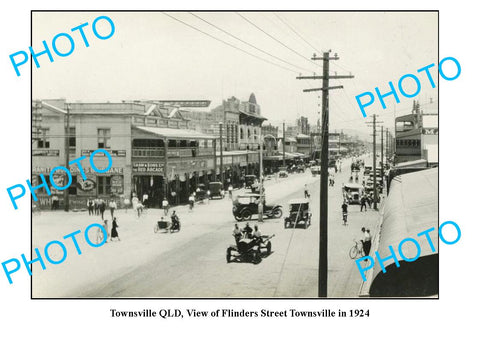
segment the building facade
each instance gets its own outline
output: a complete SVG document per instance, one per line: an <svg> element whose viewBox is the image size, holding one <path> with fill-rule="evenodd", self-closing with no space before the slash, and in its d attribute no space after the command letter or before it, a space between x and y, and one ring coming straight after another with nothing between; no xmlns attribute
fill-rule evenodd
<svg viewBox="0 0 480 340"><path fill-rule="evenodd" d="M215 136L200 133L191 129L192 123L183 116L181 111L174 107L166 107L163 103L147 102L98 103L67 103L63 100L44 100L33 103L42 119L32 146L32 185L38 185L44 179L51 188L49 176L52 169L57 166L65 166L67 159L72 160L85 156L82 164L87 178L83 179L76 166L69 166L73 181L68 190L69 206L74 209L85 208L87 199L97 197L105 199L116 198L120 203L124 197L131 198L134 194L141 198L146 193L149 197L148 204L158 207L165 196L173 203L186 202L189 195L199 183L207 183L211 180L215 180ZM97 173L88 162L88 158L96 149L106 149L112 157L111 169L105 173ZM56 194L60 200L60 207L64 204L64 193L53 189L50 195L42 188L37 191L40 207L45 208L51 206L51 197ZM102 153L94 157L96 168L105 168L108 164L108 159ZM56 184L66 183L67 176L58 171L53 178Z"/></svg>

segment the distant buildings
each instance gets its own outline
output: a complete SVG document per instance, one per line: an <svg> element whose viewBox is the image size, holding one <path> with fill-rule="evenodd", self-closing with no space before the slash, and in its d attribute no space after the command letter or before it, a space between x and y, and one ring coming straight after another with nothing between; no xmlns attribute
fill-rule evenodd
<svg viewBox="0 0 480 340"><path fill-rule="evenodd" d="M248 102L242 102L233 97L209 112L192 112L200 107L204 108L210 105L210 101L141 101L114 103L68 103L64 100L37 100L32 103L33 128L32 139L32 186L40 184L42 174L50 188L49 174L54 167L66 165L66 153L70 160L83 156L88 157L94 151L100 148L107 149L112 156L112 168L106 173L101 174L93 171L86 160L84 166L87 179L83 179L75 165L71 166L72 182L68 190L69 208L85 208L87 199L91 197L100 197L106 199L113 197L120 201L121 197L131 198L134 193L141 198L146 193L149 197L149 205L159 207L164 196L173 204L187 201L190 194L201 184L219 180L223 177L225 183L240 184L245 174L258 173L261 123L266 119L260 113L260 107L252 93ZM47 208L51 206L51 197L43 187L36 191L40 207ZM60 170L54 177L56 184L66 183L67 177ZM95 164L100 167L108 165L106 157L96 157ZM61 206L65 204L62 192L52 189L52 193L59 197ZM222 125L222 143L220 143L220 121ZM223 163L219 158L223 154Z"/></svg>
<svg viewBox="0 0 480 340"><path fill-rule="evenodd" d="M414 108L411 114L398 117L395 120L395 163L400 163L422 159L426 160L429 165L438 165L438 113L424 113L420 108L419 104L414 102Z"/></svg>

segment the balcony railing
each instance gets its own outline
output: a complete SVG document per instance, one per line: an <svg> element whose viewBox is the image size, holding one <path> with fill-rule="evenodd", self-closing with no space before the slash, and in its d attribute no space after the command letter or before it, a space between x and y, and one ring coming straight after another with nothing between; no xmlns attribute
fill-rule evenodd
<svg viewBox="0 0 480 340"><path fill-rule="evenodd" d="M164 148L160 148L156 147L158 148L134 148L132 149L132 153L133 157L164 157Z"/></svg>
<svg viewBox="0 0 480 340"><path fill-rule="evenodd" d="M168 150L168 158L182 158L189 157L206 156L213 155L213 148L207 148L185 147L169 147ZM165 157L164 148L155 147L153 148L133 148L132 153L133 157Z"/></svg>

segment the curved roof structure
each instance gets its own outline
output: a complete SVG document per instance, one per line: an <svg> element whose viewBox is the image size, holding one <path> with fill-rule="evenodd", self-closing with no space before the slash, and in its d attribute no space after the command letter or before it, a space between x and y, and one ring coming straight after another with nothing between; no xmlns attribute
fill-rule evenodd
<svg viewBox="0 0 480 340"><path fill-rule="evenodd" d="M401 175L394 178L392 182L390 191L385 203L378 250L378 255L383 259L387 258L392 255L388 246L392 247L401 266L396 268L395 261L391 258L382 262L387 272L383 273L376 255L373 271L373 279L370 289L370 296L430 296L438 293L438 167L425 170ZM411 238L416 240L420 246L420 257L411 263L403 260L398 251L399 243L407 238ZM406 258L414 258L418 251L414 243L410 241L402 245L402 252ZM435 251L433 251L426 236L416 236L420 233L433 227L435 231L429 232Z"/></svg>

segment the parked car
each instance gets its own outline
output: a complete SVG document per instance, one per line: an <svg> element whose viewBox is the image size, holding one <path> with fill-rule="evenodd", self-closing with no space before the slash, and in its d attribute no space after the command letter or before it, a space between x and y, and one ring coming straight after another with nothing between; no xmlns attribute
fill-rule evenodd
<svg viewBox="0 0 480 340"><path fill-rule="evenodd" d="M280 167L279 170L278 177L280 178L284 178L288 177L287 167Z"/></svg>
<svg viewBox="0 0 480 340"><path fill-rule="evenodd" d="M258 215L258 205L261 194L250 194L238 195L233 202L233 206L232 211L234 216L237 221L250 220L252 217L252 215ZM263 214L269 218L281 218L283 213L281 205L269 205L265 204L263 207Z"/></svg>
<svg viewBox="0 0 480 340"><path fill-rule="evenodd" d="M320 175L321 171L321 167L317 165L311 167L311 172L313 176Z"/></svg>
<svg viewBox="0 0 480 340"><path fill-rule="evenodd" d="M213 198L218 197L222 199L225 197L225 192L224 194L223 186L221 182L210 182L208 186L208 192L209 197L213 199Z"/></svg>
<svg viewBox="0 0 480 340"><path fill-rule="evenodd" d="M204 200L209 198L209 196L208 191L205 185L206 184L198 184L197 188L195 191L195 200L198 201L204 201Z"/></svg>
<svg viewBox="0 0 480 340"><path fill-rule="evenodd" d="M257 180L257 177L254 175L245 175L244 179L245 183L245 188L251 188L252 184Z"/></svg>

